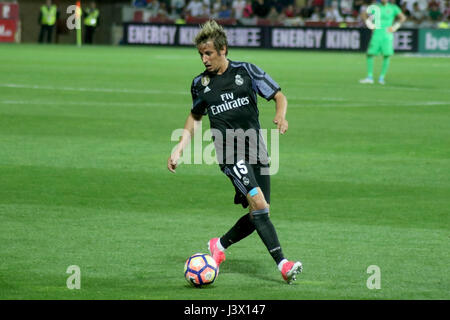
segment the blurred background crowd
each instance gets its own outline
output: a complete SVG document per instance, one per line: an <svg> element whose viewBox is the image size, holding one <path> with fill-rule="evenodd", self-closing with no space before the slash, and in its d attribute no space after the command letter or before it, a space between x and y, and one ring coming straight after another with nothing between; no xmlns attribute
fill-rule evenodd
<svg viewBox="0 0 450 320"><path fill-rule="evenodd" d="M362 21L360 17L362 12L370 5L377 0L132 0L132 7L144 9L150 14L147 22L186 23L195 23L205 19L211 18L223 20L223 24L262 25L283 25L288 26L319 25L340 26L340 27L360 25ZM403 27L410 28L448 28L450 16L450 0L390 0L400 7L408 19ZM138 11L134 20L138 21L143 20Z"/></svg>
<svg viewBox="0 0 450 320"><path fill-rule="evenodd" d="M120 44L124 37L124 25L132 23L171 24L181 25L185 24L197 26L213 18L223 25L246 26L326 27L345 28L366 28L361 15L371 4L375 4L377 0L94 0L82 0L81 4L82 12L81 22L83 31L83 41L90 44ZM68 21L72 20L73 12L68 9L74 6L75 0L0 0L0 31L0 43L3 35L4 41L27 42L40 42L73 43L74 34L67 26ZM407 19L401 28L422 30L433 29L449 29L450 19L450 0L390 0L400 7Z"/></svg>

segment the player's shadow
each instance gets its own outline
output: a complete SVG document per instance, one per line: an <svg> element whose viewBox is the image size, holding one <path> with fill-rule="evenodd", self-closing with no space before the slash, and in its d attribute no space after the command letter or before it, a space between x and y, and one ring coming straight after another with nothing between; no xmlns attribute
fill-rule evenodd
<svg viewBox="0 0 450 320"><path fill-rule="evenodd" d="M279 284L281 278L282 281L281 274L279 280L276 276L269 276L273 270L266 266L262 266L257 262L253 260L245 259L237 259L235 258L226 260L220 267L220 273L226 274L229 273L236 273L240 274L245 275L252 278L258 278L265 281L270 281ZM177 256L176 259L181 263L185 263L186 259L184 256Z"/></svg>
<svg viewBox="0 0 450 320"><path fill-rule="evenodd" d="M224 274L231 273L236 273L246 275L249 277L262 279L262 280L274 282L279 283L280 279L278 279L274 276L268 275L274 269L270 269L266 266L262 266L257 262L253 260L243 259L229 259L221 265L220 272Z"/></svg>

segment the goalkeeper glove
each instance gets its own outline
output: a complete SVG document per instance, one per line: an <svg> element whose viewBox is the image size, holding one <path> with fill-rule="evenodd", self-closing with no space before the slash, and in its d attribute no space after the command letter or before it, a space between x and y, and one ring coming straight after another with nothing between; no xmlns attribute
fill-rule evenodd
<svg viewBox="0 0 450 320"><path fill-rule="evenodd" d="M373 30L377 27L375 25L372 21L370 17L366 19L365 22L366 25L368 29Z"/></svg>
<svg viewBox="0 0 450 320"><path fill-rule="evenodd" d="M396 32L401 26L401 23L400 22L396 22L391 28L392 32Z"/></svg>

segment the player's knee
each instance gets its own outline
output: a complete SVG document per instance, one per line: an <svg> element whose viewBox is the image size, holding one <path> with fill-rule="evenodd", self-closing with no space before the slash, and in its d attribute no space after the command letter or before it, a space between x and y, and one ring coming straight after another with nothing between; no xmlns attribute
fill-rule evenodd
<svg viewBox="0 0 450 320"><path fill-rule="evenodd" d="M262 210L266 209L269 210L267 202L266 203L265 199L260 199L256 201L255 202L253 206L252 205L253 210Z"/></svg>
<svg viewBox="0 0 450 320"><path fill-rule="evenodd" d="M266 208L255 210L254 209L251 213L251 217L254 219L268 219L269 217L269 209L267 206Z"/></svg>

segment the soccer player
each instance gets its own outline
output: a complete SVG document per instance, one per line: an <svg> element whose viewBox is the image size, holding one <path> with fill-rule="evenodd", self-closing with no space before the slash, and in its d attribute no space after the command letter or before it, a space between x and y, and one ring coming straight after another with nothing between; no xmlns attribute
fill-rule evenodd
<svg viewBox="0 0 450 320"><path fill-rule="evenodd" d="M369 29L373 30L367 53L367 78L360 80L360 83L370 84L374 84L373 76L374 56L381 54L383 55L382 70L378 82L384 85L385 83L385 77L389 67L391 57L394 53L393 44L394 37L393 33L399 29L402 23L406 20L405 16L397 5L389 3L389 0L381 0L381 2L368 7L368 10L374 18L373 20L369 17L366 12L362 12L362 17Z"/></svg>
<svg viewBox="0 0 450 320"><path fill-rule="evenodd" d="M191 90L193 105L185 123L184 133L173 152L168 159L168 169L174 173L184 148L189 142L203 115L208 114L214 137L216 153L222 172L231 180L236 192L233 203L249 208L249 212L240 218L231 229L221 237L209 239L208 248L218 266L225 260L225 249L248 236L256 230L278 267L284 280L289 284L296 279L296 275L302 271L302 263L298 261L288 261L283 254L276 231L269 217L270 189L270 177L268 171L268 158L266 146L260 134L259 113L257 106L257 94L266 99L275 101L276 113L273 121L282 135L288 130L288 123L286 119L287 101L278 84L260 68L250 63L227 60L228 46L225 30L214 21L208 21L202 27L194 41L206 70L192 80ZM253 131L256 142L233 134L239 130L244 131L246 134ZM255 153L256 148L260 151Z"/></svg>

